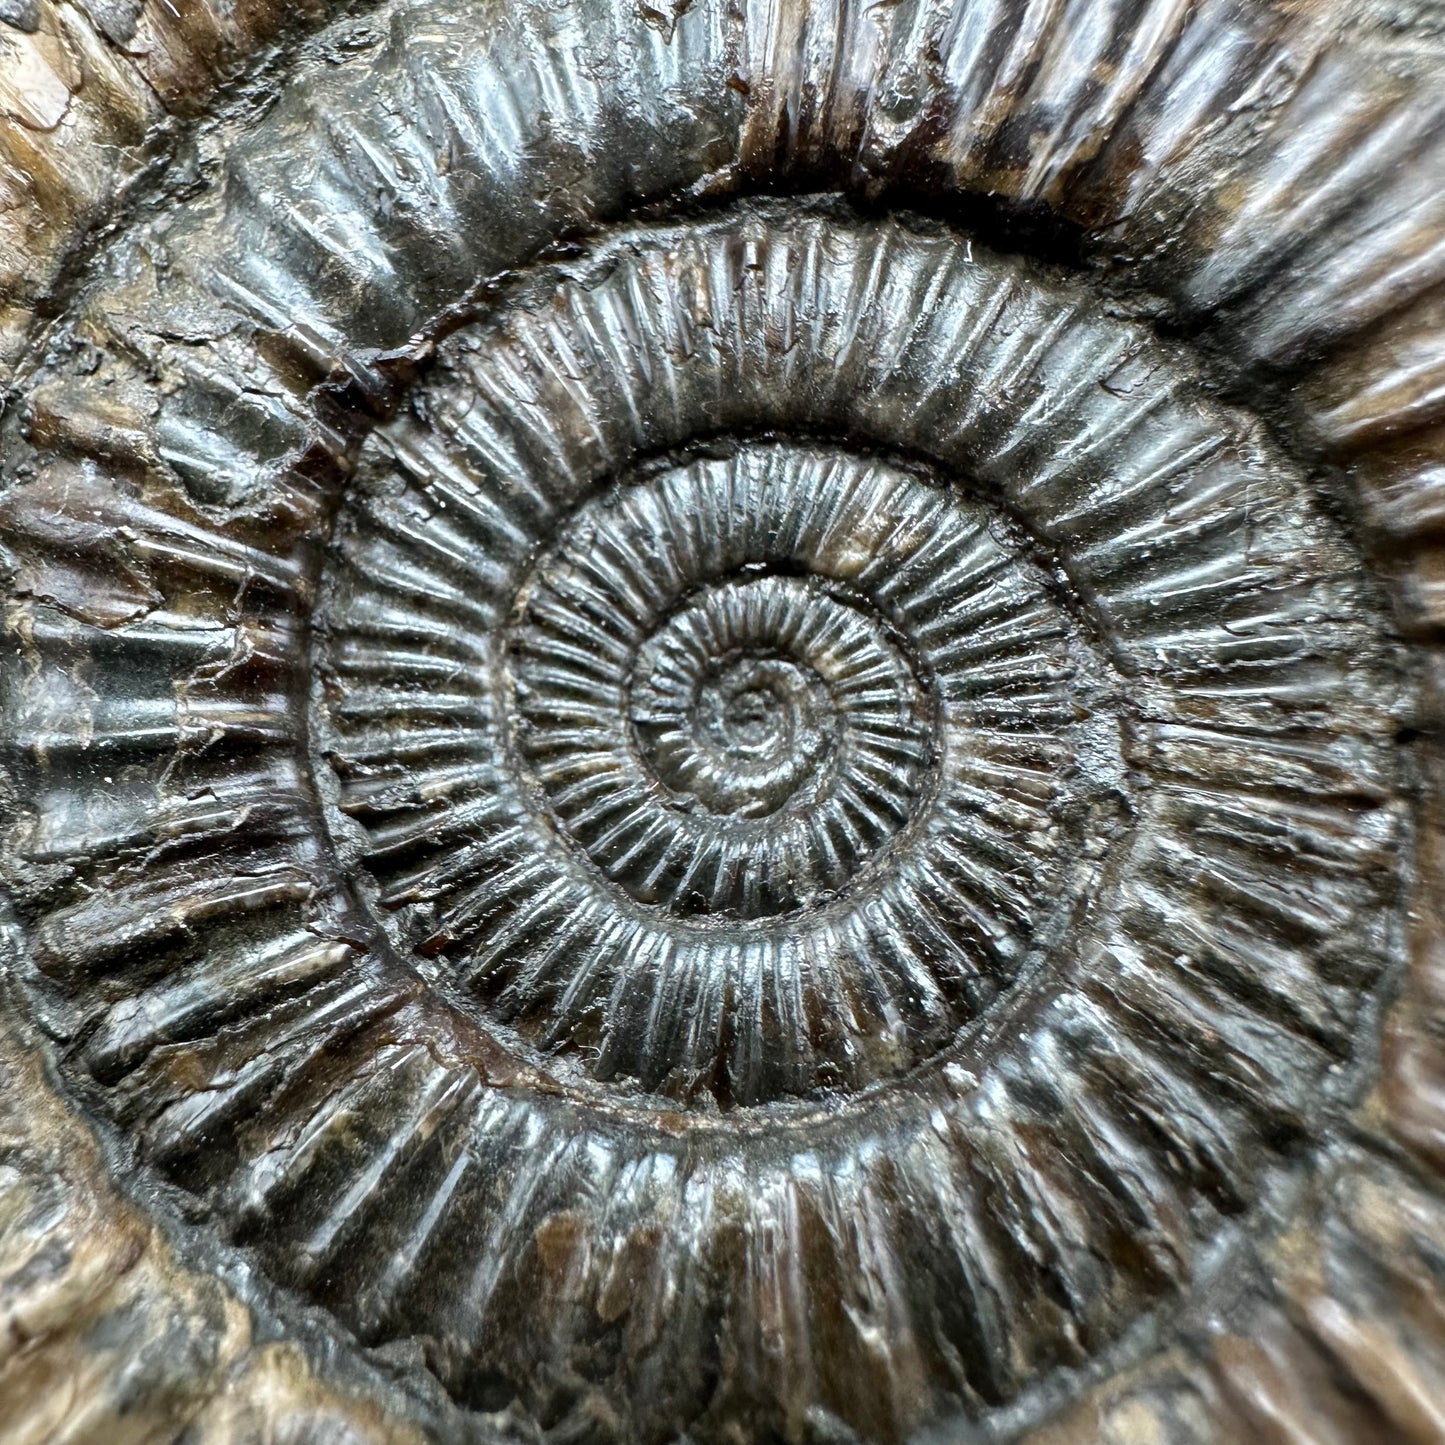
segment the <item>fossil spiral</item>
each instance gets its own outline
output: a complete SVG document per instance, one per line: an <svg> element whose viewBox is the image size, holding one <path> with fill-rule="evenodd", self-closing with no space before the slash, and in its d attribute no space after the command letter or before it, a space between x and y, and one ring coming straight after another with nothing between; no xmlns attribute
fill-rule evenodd
<svg viewBox="0 0 1445 1445"><path fill-rule="evenodd" d="M14 1130L17 1179L45 1178L60 1136L158 1237L136 1291L207 1362L116 1366L93 1411L131 1411L144 1438L266 1438L260 1415L312 1401L314 1438L661 1442L1295 1438L1435 1440L1445 1335L1438 1327L1441 1134L1433 1036L1434 681L1445 215L1442 49L1426 22L1181 0L906 0L887 6L386 3L344 15L256 71L280 92L199 125L28 332L4 435L9 649L5 678L6 1047L53 1122ZM78 44L48 2L26 35ZM33 1382L20 1429L50 1429Z"/></svg>

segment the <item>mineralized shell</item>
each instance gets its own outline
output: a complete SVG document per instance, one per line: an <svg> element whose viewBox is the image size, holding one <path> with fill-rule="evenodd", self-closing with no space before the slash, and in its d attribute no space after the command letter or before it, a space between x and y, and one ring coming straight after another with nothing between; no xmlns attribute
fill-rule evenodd
<svg viewBox="0 0 1445 1445"><path fill-rule="evenodd" d="M1445 1441L1445 1053L1438 647L1445 624L1445 13L1366 0L899 0L887 5L600 0L280 6L0 3L0 532L6 601L0 675L0 1442L514 1442L723 1445Z"/></svg>

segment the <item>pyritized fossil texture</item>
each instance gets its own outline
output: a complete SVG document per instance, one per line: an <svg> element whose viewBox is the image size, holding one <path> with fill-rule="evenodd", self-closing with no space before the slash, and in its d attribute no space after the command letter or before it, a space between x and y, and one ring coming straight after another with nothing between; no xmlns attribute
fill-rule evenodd
<svg viewBox="0 0 1445 1445"><path fill-rule="evenodd" d="M1445 42L1432 12L1171 0L902 0L890 6L388 3L311 23L203 105L201 82L167 108L208 113L100 166L137 177L104 236L91 200L60 217L8 303L16 377L4 422L4 973L0 1131L0 1440L803 1442L1445 1440L1437 535L1445 365ZM0 61L83 33L75 10L0 6ZM89 6L113 48L160 43L148 6ZM236 13L210 72L230 73L276 17ZM101 147L107 126L87 111L68 140Z"/></svg>

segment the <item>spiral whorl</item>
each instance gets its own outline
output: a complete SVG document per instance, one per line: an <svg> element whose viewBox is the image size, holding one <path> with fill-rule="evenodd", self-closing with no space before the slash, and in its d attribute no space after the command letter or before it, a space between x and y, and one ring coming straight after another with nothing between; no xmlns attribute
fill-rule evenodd
<svg viewBox="0 0 1445 1445"><path fill-rule="evenodd" d="M885 255L923 283L919 242L898 231L752 216L683 238L638 236L598 261L600 282L559 279L553 300L529 297L499 320L503 336L541 305L572 314L568 337L553 333L577 419L547 440L552 478L529 461L524 491L494 469L510 443L491 428L486 397L509 395L496 424L515 426L518 382L546 398L564 373L536 363L510 373L506 347L461 337L454 380L443 380L428 410L460 419L443 452L407 422L389 431L368 495L343 521L349 562L327 607L337 679L328 712L347 810L379 821L386 846L374 860L404 948L427 910L423 948L446 955L491 1016L596 1077L682 1098L749 1104L893 1078L953 1041L1032 956L1053 945L1120 827L1127 794L1115 666L1089 636L1104 629L1021 521L924 460L862 454L853 442L717 437L717 408L766 394L768 413L793 429L834 428L841 376L802 346L784 294L743 285L679 361L642 359L684 320L678 305L703 280L755 253L763 274L784 279L811 247L853 260L823 283L850 289ZM444 694L427 693L436 666L357 623L407 606L462 649ZM456 826L424 808L408 835L368 761L382 752L434 778ZM938 404L939 376L901 353L896 378L924 415ZM955 281L981 301L987 267L975 262ZM617 359L629 350L628 369L593 365L582 337ZM417 707L449 714L411 742ZM752 309L778 318L758 346ZM407 490L399 499L386 471L399 463ZM1061 306L1055 330L1082 319Z"/></svg>
<svg viewBox="0 0 1445 1445"><path fill-rule="evenodd" d="M906 0L887 5L376 0L297 53L274 106L244 88L184 143L198 168L135 200L61 314L37 313L22 403L0 417L7 648L0 671L3 983L54 1092L102 1125L96 1158L215 1290L207 1339L247 1333L275 1371L322 1361L436 1438L636 1444L1020 1439L1083 1402L1108 1437L1235 1441L1308 1415L1278 1361L1327 1347L1374 1444L1398 1400L1374 1306L1380 1238L1430 1240L1424 1164L1441 1139L1419 1001L1392 1002L1430 908L1406 892L1440 848L1416 755L1430 707L1356 524L1440 533L1423 433L1438 426L1439 105L1398 52L1381 72L1319 41L1320 6L1216 0ZM0 1101L0 1246L20 1164L47 1219L59 1132ZM85 1251L67 1237L0 1279L6 1293ZM40 3L36 55L87 6ZM1417 623L1445 593L1422 571L1398 616Z"/></svg>
<svg viewBox="0 0 1445 1445"><path fill-rule="evenodd" d="M577 542L548 557L527 602L514 654L523 750L557 817L602 871L639 899L680 915L730 914L749 920L813 904L847 886L869 856L907 821L928 781L933 749L931 694L914 674L902 635L890 637L863 597L856 602L828 593L826 574L762 575L771 567L808 567L778 526L793 489L720 524L717 509L736 473L794 471L803 485L820 471L816 458L753 456L698 469L647 496L630 495L596 527L581 525ZM730 520L744 523L736 539L700 537ZM688 556L687 531L702 544Z"/></svg>

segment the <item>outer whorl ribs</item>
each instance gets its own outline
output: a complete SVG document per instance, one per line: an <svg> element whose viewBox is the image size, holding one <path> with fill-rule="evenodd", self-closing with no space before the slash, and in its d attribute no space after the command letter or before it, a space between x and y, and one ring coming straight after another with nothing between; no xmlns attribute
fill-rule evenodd
<svg viewBox="0 0 1445 1445"><path fill-rule="evenodd" d="M1403 304L1439 278L1422 167L1441 117L1395 67L1381 90L1341 87L1336 52L1274 13L1210 4L1034 4L765 7L439 7L407 0L362 25L229 150L223 184L133 230L34 376L4 518L16 537L8 783L16 1006L52 1039L58 1078L144 1166L135 1196L276 1326L397 1379L440 1436L673 1441L904 1439L934 1427L1011 1440L1114 1371L1197 1344L1244 1297L1280 1312L1267 1252L1353 1128L1394 974L1413 831L1398 736L1411 688L1397 637L1319 473L1370 434L1438 422ZM1363 384L1327 348L1379 321ZM1270 424L1219 399L1247 375ZM1400 442L1388 493L1419 460Z"/></svg>
<svg viewBox="0 0 1445 1445"><path fill-rule="evenodd" d="M1295 1015L1318 1004L1291 996L1299 940L1331 933L1300 914L1247 828L1195 829L1201 808L1275 809L1283 829L1297 806L1270 785L1284 758L1314 768L1346 748L1374 646L1328 542L1279 462L1139 330L1103 319L1080 297L949 238L783 212L625 239L450 345L414 419L384 429L341 524L341 560L323 604L332 756L400 945L448 957L451 977L536 1047L585 1060L586 1073L680 1096L749 1104L892 1077L948 1046L1024 968L1050 990L1093 974L1120 943L1118 910L1134 909L1166 951L1182 929L1210 953L1209 973L1273 990ZM838 440L720 442L741 425ZM1332 882L1362 903L1374 892L1364 857ZM849 450L864 441L899 449L915 470ZM706 436L710 451L691 460L666 454Z"/></svg>
<svg viewBox="0 0 1445 1445"><path fill-rule="evenodd" d="M697 1371L713 1331L748 1333L731 1239L734 1180L786 1198L791 1225L741 1206L758 1248L808 1255L801 1220L821 1211L830 1279L856 1211L876 1220L895 1325L955 1387L1001 1402L1078 1332L1102 1337L1189 1267L1194 1229L1210 1235L1252 1198L1267 1143L1309 1128L1313 1094L1338 1071L1379 967L1394 811L1358 805L1358 784L1382 766L1387 674L1348 562L1288 465L1141 329L1107 318L1082 294L948 235L776 205L706 224L629 234L515 289L486 322L456 334L405 415L377 431L342 510L322 596L318 741L339 776L340 844L370 876L395 949L425 956L440 988L595 1115L583 1175L544 1104L467 1095L457 1123L482 1152L545 1136L562 1152L508 1168L510 1197L486 1257L493 1290L536 1269L539 1233L579 1188L658 1236L645 1265L667 1295L697 1278L697 1334L663 1332L646 1349L660 1371ZM490 1213L456 1193L465 1152L438 1151L345 1207L357 1240L426 1228L398 1257L417 1267ZM431 1094L463 1085L402 1073L380 1096L367 1057L345 1112L400 1148ZM371 1329L458 1327L481 1302L436 1302L363 1309ZM675 1102L716 1120L682 1151L655 1129ZM790 1099L824 1111L757 1138L748 1112ZM269 1233L294 1217L313 1158L293 1185L257 1204ZM845 1100L892 1081L895 1091L856 1114ZM1121 1262L1120 1242L1143 1236L1161 1250ZM952 1235L945 1267L924 1241ZM609 1122L607 1100L643 1112Z"/></svg>

